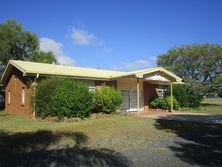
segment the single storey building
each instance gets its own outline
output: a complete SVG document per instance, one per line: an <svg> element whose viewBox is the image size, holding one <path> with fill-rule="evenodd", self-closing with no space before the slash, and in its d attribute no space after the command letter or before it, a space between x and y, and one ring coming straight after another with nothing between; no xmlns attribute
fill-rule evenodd
<svg viewBox="0 0 222 167"><path fill-rule="evenodd" d="M137 71L127 72L114 71L89 68L84 68L69 66L50 64L39 63L24 61L10 60L7 66L1 79L1 83L5 89L5 111L8 112L26 116L31 117L35 116L34 108L33 99L35 95L35 90L37 86L37 81L49 77L67 77L79 80L87 84L91 91L95 91L99 89L103 84L114 87L122 92L124 100L120 110L128 112L133 111L145 111L149 109L149 103L154 97L163 96L164 86L171 85L171 91L172 89L172 84L176 82L176 83L180 83L182 79L171 72L161 67L151 68Z"/></svg>

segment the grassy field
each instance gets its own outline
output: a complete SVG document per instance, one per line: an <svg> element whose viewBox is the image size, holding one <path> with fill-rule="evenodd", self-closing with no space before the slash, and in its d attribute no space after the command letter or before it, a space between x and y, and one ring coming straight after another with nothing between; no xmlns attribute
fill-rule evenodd
<svg viewBox="0 0 222 167"><path fill-rule="evenodd" d="M83 143L90 147L104 147L116 150L124 149L128 149L130 144L131 148L139 146L144 142L148 140L153 140L153 138L156 138L161 135L161 132L157 132L154 125L155 121L150 119L137 118L130 116L125 116L115 115L110 118L96 119L90 120L92 119L83 120L79 122L50 122L30 119L22 117L7 114L3 112L0 115L0 125L2 134L8 134L25 133L23 134L35 133L43 131L52 133L52 135L57 134L69 133L70 134L78 132L78 133L87 134L87 143ZM58 143L65 144L69 145L69 141L68 137L57 141ZM14 138L15 142L18 139ZM0 143L1 146L5 144ZM67 138L67 143L65 143L66 141ZM121 142L124 141L124 143Z"/></svg>
<svg viewBox="0 0 222 167"><path fill-rule="evenodd" d="M139 118L128 116L115 115L108 118L90 119L70 123L66 122L50 122L38 120L34 120L18 116L10 115L4 112L0 112L0 166L68 166L144 166L171 166L193 166L189 164L216 166L222 162L221 154L222 150L221 140L222 134L222 125L215 125L165 120L154 120L146 118ZM209 157L212 160L208 161Z"/></svg>
<svg viewBox="0 0 222 167"><path fill-rule="evenodd" d="M8 163L12 163L11 166L46 166L44 165L51 166L52 162L56 161L56 166L108 166L128 166L127 161L121 152L127 152L128 150L144 148L145 143L152 143L152 141L158 138L162 135L175 136L174 134L163 132L165 131L157 131L155 127L155 121L150 119L135 118L135 117L115 115L109 118L97 119L89 119L78 122L50 122L30 119L18 116L10 115L4 112L0 112L0 166L7 166ZM71 165L66 163L71 163Z"/></svg>
<svg viewBox="0 0 222 167"><path fill-rule="evenodd" d="M207 98L203 100L200 107L193 109L184 110L184 111L189 112L203 113L212 114L222 114L222 98Z"/></svg>

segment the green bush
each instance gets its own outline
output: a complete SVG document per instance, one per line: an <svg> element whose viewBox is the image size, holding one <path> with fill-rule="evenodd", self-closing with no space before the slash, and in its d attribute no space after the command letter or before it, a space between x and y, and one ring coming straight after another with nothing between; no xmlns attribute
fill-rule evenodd
<svg viewBox="0 0 222 167"><path fill-rule="evenodd" d="M180 106L179 102L177 101L178 100L173 97L173 109L178 110ZM169 96L168 95L165 99L167 103L167 107L169 107L166 109L170 109L171 107L171 97Z"/></svg>
<svg viewBox="0 0 222 167"><path fill-rule="evenodd" d="M152 108L159 109L157 108L164 109L166 110L167 108L167 103L165 99L166 98L158 98L154 100L153 100L150 104Z"/></svg>
<svg viewBox="0 0 222 167"><path fill-rule="evenodd" d="M157 109L157 108L161 109L168 110L171 108L171 98L172 97L168 96L165 98L158 98L154 100L150 103L151 107ZM179 108L179 104L177 100L173 97L173 109L178 110Z"/></svg>
<svg viewBox="0 0 222 167"><path fill-rule="evenodd" d="M219 88L217 92L217 93L219 97L222 97L222 88Z"/></svg>
<svg viewBox="0 0 222 167"><path fill-rule="evenodd" d="M37 116L45 118L46 117L52 115L52 95L55 90L59 84L60 84L62 80L57 78L48 78L50 79L45 79L39 82L36 88L35 103L35 108L37 115Z"/></svg>
<svg viewBox="0 0 222 167"><path fill-rule="evenodd" d="M65 79L56 89L53 94L52 99L52 112L56 115L60 117L79 117L81 118L89 116L90 113L92 108L93 100L93 95L89 90L87 86L83 83L72 79Z"/></svg>
<svg viewBox="0 0 222 167"><path fill-rule="evenodd" d="M173 85L173 95L177 100L179 103L181 107L196 107L200 106L201 102L203 98L203 93L201 91L201 85L200 85L193 83L194 84L190 83L192 84L182 84ZM168 87L166 95L170 95L170 90Z"/></svg>
<svg viewBox="0 0 222 167"><path fill-rule="evenodd" d="M122 104L123 100L123 99L122 95L120 91L115 89L116 88L105 86L104 85L101 89L101 90L96 91L94 101L94 111L96 112L111 113L115 112L120 105Z"/></svg>

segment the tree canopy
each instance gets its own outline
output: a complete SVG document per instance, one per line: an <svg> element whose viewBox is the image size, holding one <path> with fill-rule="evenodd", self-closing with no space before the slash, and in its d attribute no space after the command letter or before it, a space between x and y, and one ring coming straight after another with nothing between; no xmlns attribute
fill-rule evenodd
<svg viewBox="0 0 222 167"><path fill-rule="evenodd" d="M205 91L208 92L214 91L216 87L220 87L222 83L218 83L219 77L221 76L222 72L222 45L216 44L195 44L193 45L185 45L180 47L176 47L172 49L171 49L166 53L158 56L157 60L157 64L164 67L173 72L184 79L186 81L194 80L199 82L205 86Z"/></svg>
<svg viewBox="0 0 222 167"><path fill-rule="evenodd" d="M33 54L30 58L29 60L34 62L49 63L47 64L55 63L57 64L58 63L53 53L51 52L38 51L34 53Z"/></svg>
<svg viewBox="0 0 222 167"><path fill-rule="evenodd" d="M56 59L52 52L44 52L40 50L39 45L39 41L37 35L29 31L23 29L22 25L14 20L10 19L5 22L0 24L0 75L2 72L10 59L19 60L23 60L34 61L38 62L51 63L56 61Z"/></svg>

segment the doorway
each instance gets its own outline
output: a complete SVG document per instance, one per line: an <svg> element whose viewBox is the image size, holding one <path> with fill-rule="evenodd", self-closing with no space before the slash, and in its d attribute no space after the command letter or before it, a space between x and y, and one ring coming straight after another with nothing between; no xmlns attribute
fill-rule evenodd
<svg viewBox="0 0 222 167"><path fill-rule="evenodd" d="M121 90L123 97L123 102L121 106L121 110L124 111L136 111L137 109L137 90L135 89L123 89L125 90ZM140 90L140 96L139 98L140 102L139 106L140 110L143 110L144 104L144 97L143 92L144 91Z"/></svg>

